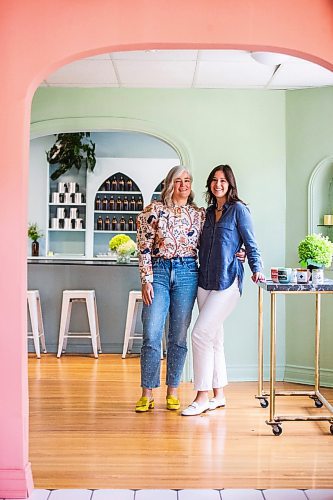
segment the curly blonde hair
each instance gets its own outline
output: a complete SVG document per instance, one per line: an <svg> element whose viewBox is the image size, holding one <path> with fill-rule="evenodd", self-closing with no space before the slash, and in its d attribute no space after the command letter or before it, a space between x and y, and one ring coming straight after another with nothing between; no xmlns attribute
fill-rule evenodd
<svg viewBox="0 0 333 500"><path fill-rule="evenodd" d="M173 205L172 197L174 192L174 182L176 178L180 176L185 171L189 176L192 182L193 178L191 173L188 168L182 165L179 165L172 168L168 173L164 181L164 185L163 189L161 193L161 199L164 205L169 206L167 207L172 207ZM194 202L194 193L192 189L188 198L187 203L193 206L196 206Z"/></svg>

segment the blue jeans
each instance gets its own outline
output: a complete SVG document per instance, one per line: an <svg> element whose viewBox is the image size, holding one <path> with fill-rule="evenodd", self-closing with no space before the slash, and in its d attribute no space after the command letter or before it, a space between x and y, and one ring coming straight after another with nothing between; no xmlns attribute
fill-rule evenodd
<svg viewBox="0 0 333 500"><path fill-rule="evenodd" d="M166 319L169 313L169 328L167 342L167 362L166 385L178 388L187 353L187 331L190 324L193 306L196 298L198 279L198 270L196 259L192 257L183 258L165 259L159 258L153 259L153 283L154 297L151 305L143 305L142 317L143 327L143 343L141 351L141 386L148 389L159 387L160 383L160 358L162 337Z"/></svg>

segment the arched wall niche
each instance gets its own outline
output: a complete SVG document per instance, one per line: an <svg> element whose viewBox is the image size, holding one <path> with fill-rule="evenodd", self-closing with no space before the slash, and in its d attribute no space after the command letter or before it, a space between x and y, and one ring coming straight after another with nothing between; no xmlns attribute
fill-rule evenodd
<svg viewBox="0 0 333 500"><path fill-rule="evenodd" d="M26 325L26 242L30 115L31 102L34 91L46 75L60 66L81 57L120 50L222 48L281 51L319 63L329 69L333 70L332 4L326 0L282 0L273 3L269 9L265 3L253 0L247 2L212 0L208 2L168 0L167 8L164 0L152 2L109 0L99 0L97 10L95 2L58 0L56 8L52 2L44 2L42 13L40 0L14 3L10 0L3 0L1 7L1 22L0 39L3 50L0 66L1 72L4 76L0 100L1 107L0 130L2 141L2 166L0 173L0 230L11 243L11 252L3 245L0 249L0 260L4 264L0 284L2 332L11 332L11 343L7 342L6 335L0 335L0 393L5 403L0 414L0 498L26 498L34 487L28 453L28 399ZM16 200L15 217L11 217L11 186L15 186ZM29 56L22 58L22 47Z"/></svg>
<svg viewBox="0 0 333 500"><path fill-rule="evenodd" d="M309 180L308 189L308 234L321 233L325 236L329 236L332 241L333 229L332 225L324 225L324 215L333 215L333 155L326 157L319 162L314 169Z"/></svg>
<svg viewBox="0 0 333 500"><path fill-rule="evenodd" d="M116 131L129 132L136 132L146 134L166 143L173 149L179 158L181 163L191 168L191 159L188 150L179 137L172 137L168 132L164 131L159 123L149 122L145 120L140 120L133 118L116 117L111 116L109 117L102 117L66 118L46 120L39 122L35 122L31 124L31 138L36 138L52 134L56 134L60 132L71 132L84 130L98 132L112 132Z"/></svg>

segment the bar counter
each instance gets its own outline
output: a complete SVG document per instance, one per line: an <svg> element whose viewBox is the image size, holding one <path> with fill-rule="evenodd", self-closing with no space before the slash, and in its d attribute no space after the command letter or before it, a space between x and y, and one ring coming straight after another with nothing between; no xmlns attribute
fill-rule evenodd
<svg viewBox="0 0 333 500"><path fill-rule="evenodd" d="M137 259L131 259L130 264L121 264L112 259L95 257L91 259L77 258L50 258L34 257L28 259L28 290L38 289L40 293L47 350L52 353L57 352L60 319L62 296L63 290L95 289L102 346L103 353L122 353L129 290L141 290ZM88 331L88 322L85 305L80 303L73 305L70 327L70 331ZM86 339L69 339L67 353L92 353L91 342ZM33 345L29 342L29 351L33 352ZM140 344L137 342L134 346L138 349ZM136 329L140 331L140 321Z"/></svg>

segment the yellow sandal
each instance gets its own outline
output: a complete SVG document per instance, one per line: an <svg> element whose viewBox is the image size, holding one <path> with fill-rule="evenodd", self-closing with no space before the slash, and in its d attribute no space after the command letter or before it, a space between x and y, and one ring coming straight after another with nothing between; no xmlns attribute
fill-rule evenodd
<svg viewBox="0 0 333 500"><path fill-rule="evenodd" d="M154 400L147 397L142 396L137 402L136 404L135 411L138 412L146 412L149 410L154 408Z"/></svg>
<svg viewBox="0 0 333 500"><path fill-rule="evenodd" d="M178 410L180 407L180 403L179 399L172 395L167 395L166 398L166 406L168 410Z"/></svg>

